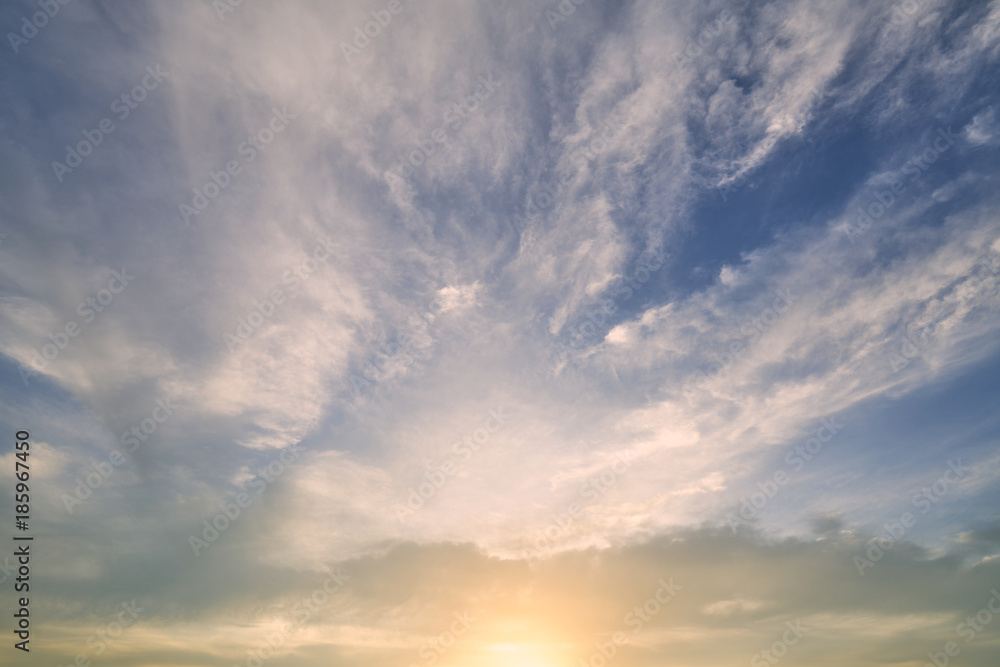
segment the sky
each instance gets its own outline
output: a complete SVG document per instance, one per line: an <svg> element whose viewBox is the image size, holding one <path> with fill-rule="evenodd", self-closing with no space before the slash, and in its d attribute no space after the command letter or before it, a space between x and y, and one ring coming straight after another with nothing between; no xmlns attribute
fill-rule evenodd
<svg viewBox="0 0 1000 667"><path fill-rule="evenodd" d="M0 499L11 547L0 551L1 665L189 667L720 667L724 666L995 667L1000 650L1000 251L1000 0L667 0L160 1L9 0L0 13ZM30 578L18 583L18 548L30 548Z"/></svg>

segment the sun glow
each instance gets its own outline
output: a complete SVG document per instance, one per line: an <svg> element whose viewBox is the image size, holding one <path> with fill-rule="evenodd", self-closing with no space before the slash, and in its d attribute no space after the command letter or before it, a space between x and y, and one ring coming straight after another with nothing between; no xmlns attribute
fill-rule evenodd
<svg viewBox="0 0 1000 667"><path fill-rule="evenodd" d="M490 646L487 650L496 654L494 663L498 667L555 667L560 664L547 655L548 651L540 646L529 644L498 643Z"/></svg>

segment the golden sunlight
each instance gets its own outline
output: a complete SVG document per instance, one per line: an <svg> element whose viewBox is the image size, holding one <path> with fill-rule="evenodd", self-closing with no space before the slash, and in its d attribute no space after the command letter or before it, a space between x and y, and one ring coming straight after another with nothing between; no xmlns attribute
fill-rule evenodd
<svg viewBox="0 0 1000 667"><path fill-rule="evenodd" d="M497 643L486 648L492 655L488 664L498 667L559 667L566 663L554 659L552 649L535 644Z"/></svg>

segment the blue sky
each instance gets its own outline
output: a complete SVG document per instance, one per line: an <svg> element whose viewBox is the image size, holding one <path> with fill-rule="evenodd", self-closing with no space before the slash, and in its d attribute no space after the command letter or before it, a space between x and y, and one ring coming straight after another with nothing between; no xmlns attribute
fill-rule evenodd
<svg viewBox="0 0 1000 667"><path fill-rule="evenodd" d="M796 618L812 629L783 659L800 664L923 665L953 639L965 665L993 665L999 641L995 622L966 643L956 627L1000 586L999 443L1000 226L997 221L999 3L995 1L435 2L139 2L126 5L70 0L32 32L37 3L7 2L0 10L6 41L0 63L0 422L10 436L1 453L13 471L15 431L31 432L38 639L31 656L3 648L14 664L66 664L89 650L87 637L134 597L145 612L100 658L106 665L243 665L269 630L283 637L268 665L428 665L427 642L449 629L452 615L476 607L485 619L433 664L552 666L592 662L593 646L611 640L628 608L655 593L660 576L686 582L674 605L617 648L620 665L758 662ZM288 631L296 603L332 570L349 576L330 602ZM907 511L915 520L867 570L860 558ZM244 493L250 502L210 541L204 528ZM15 480L4 472L0 488L11 499Z"/></svg>

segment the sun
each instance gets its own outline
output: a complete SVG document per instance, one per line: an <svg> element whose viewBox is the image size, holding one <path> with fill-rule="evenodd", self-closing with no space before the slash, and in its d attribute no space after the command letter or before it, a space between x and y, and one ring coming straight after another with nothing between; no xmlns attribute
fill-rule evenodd
<svg viewBox="0 0 1000 667"><path fill-rule="evenodd" d="M496 667L554 667L555 663L545 655L547 651L539 645L510 643L498 643L490 646L486 649L494 654Z"/></svg>

